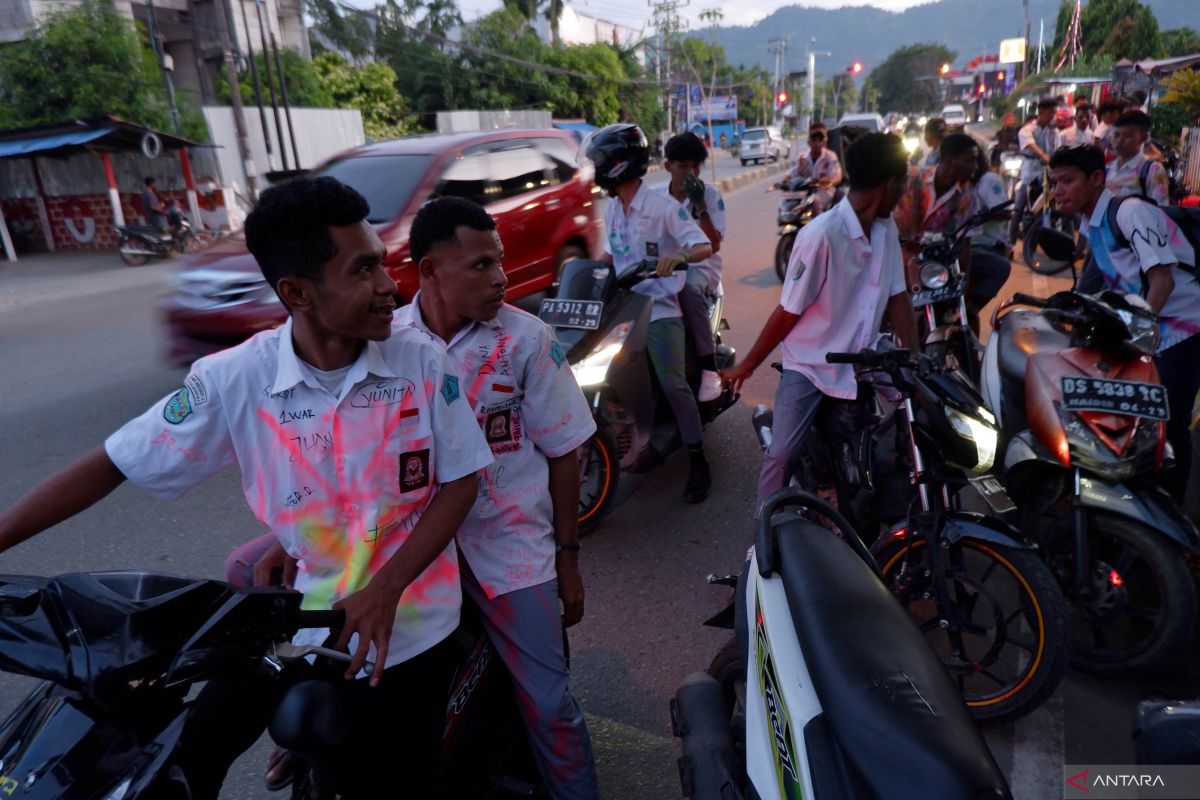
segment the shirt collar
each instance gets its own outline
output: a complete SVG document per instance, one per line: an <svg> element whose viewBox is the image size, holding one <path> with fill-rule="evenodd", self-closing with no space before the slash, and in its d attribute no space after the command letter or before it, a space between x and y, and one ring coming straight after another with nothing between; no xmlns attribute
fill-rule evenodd
<svg viewBox="0 0 1200 800"><path fill-rule="evenodd" d="M925 182L929 191L929 196L934 200L924 214L927 220L930 215L947 203L962 190L962 185L954 185L943 194L939 196L936 191L936 181L937 167L929 169L925 177Z"/></svg>
<svg viewBox="0 0 1200 800"><path fill-rule="evenodd" d="M1102 224L1113 196L1109 190L1105 188L1102 192L1096 204L1089 221L1089 227L1100 227Z"/></svg>
<svg viewBox="0 0 1200 800"><path fill-rule="evenodd" d="M419 304L421 292L418 291L406 309L407 313L411 319L413 326L425 332L437 341L442 342L441 337L431 330L424 321ZM498 315L490 320L481 320L473 321L463 327L454 335L449 343L443 342L444 346L448 348L472 332L478 326L494 329L501 327L501 323Z"/></svg>
<svg viewBox="0 0 1200 800"><path fill-rule="evenodd" d="M857 255L861 258L870 255L872 250L870 237L863 230L861 223L847 196L838 203L835 210L840 216L846 232Z"/></svg>
<svg viewBox="0 0 1200 800"><path fill-rule="evenodd" d="M278 363L274 382L271 390L273 394L281 393L301 383L315 389L322 388L309 367L295 353L293 342L293 320L290 316L279 329L278 352ZM363 380L369 374L384 378L393 378L398 377L397 373L389 366L380 351L379 342L367 341L362 351L350 369L343 386L352 386Z"/></svg>
<svg viewBox="0 0 1200 800"><path fill-rule="evenodd" d="M1126 161L1116 160L1116 169L1119 171L1127 170L1134 167L1140 166L1140 162L1144 159L1144 154L1140 151Z"/></svg>

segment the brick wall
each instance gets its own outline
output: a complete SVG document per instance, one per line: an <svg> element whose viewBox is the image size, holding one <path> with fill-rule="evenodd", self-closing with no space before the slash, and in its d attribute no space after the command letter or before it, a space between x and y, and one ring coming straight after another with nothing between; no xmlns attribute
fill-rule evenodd
<svg viewBox="0 0 1200 800"><path fill-rule="evenodd" d="M109 196L96 194L46 198L47 210L56 247L61 250L93 250L116 249L117 239ZM145 224L138 195L133 193L121 193L120 199L126 223L132 225ZM167 205L174 202L187 213L186 193L182 191L165 191L158 194ZM4 200L7 215L9 204L21 201Z"/></svg>
<svg viewBox="0 0 1200 800"><path fill-rule="evenodd" d="M19 253L38 252L45 250L44 236L42 232L35 198L11 198L0 200L0 205L16 247Z"/></svg>

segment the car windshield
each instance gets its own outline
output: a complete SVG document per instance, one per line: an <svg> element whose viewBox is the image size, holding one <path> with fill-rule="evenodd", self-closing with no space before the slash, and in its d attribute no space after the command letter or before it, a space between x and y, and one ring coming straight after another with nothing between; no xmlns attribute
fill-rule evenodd
<svg viewBox="0 0 1200 800"><path fill-rule="evenodd" d="M764 130L749 130L745 132L744 141L753 141L763 139L765 135Z"/></svg>
<svg viewBox="0 0 1200 800"><path fill-rule="evenodd" d="M434 156L426 154L401 154L403 155L360 156L343 159L327 165L318 175L333 177L350 186L364 196L370 207L368 221L374 225L394 220L403 210L418 185L427 173Z"/></svg>

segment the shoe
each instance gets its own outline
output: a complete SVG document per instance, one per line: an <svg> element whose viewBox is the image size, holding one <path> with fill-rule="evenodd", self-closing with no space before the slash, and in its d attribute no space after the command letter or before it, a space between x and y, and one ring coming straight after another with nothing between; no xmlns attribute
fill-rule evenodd
<svg viewBox="0 0 1200 800"><path fill-rule="evenodd" d="M267 768L264 775L264 781L266 789L272 792L281 790L292 784L294 777L294 762L291 752L283 748L275 747L269 756Z"/></svg>
<svg viewBox="0 0 1200 800"><path fill-rule="evenodd" d="M698 402L710 402L715 400L721 395L722 389L722 383L719 374L713 371L708 370L704 370L701 374L698 396Z"/></svg>
<svg viewBox="0 0 1200 800"><path fill-rule="evenodd" d="M707 498L711 483L711 478L709 466L702 452L692 454L691 466L684 496L685 502L692 504L702 502Z"/></svg>

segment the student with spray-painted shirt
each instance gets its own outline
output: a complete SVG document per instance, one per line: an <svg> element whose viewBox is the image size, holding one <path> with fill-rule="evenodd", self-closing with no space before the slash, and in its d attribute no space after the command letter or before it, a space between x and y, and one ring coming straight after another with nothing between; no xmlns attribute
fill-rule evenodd
<svg viewBox="0 0 1200 800"><path fill-rule="evenodd" d="M706 500L711 482L710 468L704 454L702 426L697 401L685 377L686 340L679 295L685 284L685 276L675 268L701 262L713 255L709 239L684 208L673 199L646 186L642 180L650 157L644 133L635 124L613 124L590 134L580 149L595 167L595 183L611 195L605 210L605 259L611 262L619 275L635 269L645 260L657 261L657 274L634 285L634 291L654 298L646 349L689 452L690 470L684 494L685 502L694 503Z"/></svg>
<svg viewBox="0 0 1200 800"><path fill-rule="evenodd" d="M5 550L97 503L127 479L160 497L174 498L235 463L241 469L246 502L298 564L296 582L306 609L343 609L347 618L336 646L354 654L338 690L348 718L349 738L331 763L321 765L343 797L377 798L391 795L397 773L415 796L431 797L454 653L447 639L459 623L461 592L454 538L477 491L476 473L494 460L465 399L458 375L443 349L420 330L392 328L395 284L383 269L384 245L366 220L368 204L357 192L329 177L293 181L266 190L245 223L246 243L291 317L284 325L196 363L180 388L109 437L106 443L37 486L0 517L0 550ZM289 682L250 670L209 682L190 711L180 750L193 799L216 799L230 763L261 736ZM320 644L328 632L304 629L293 641Z"/></svg>

